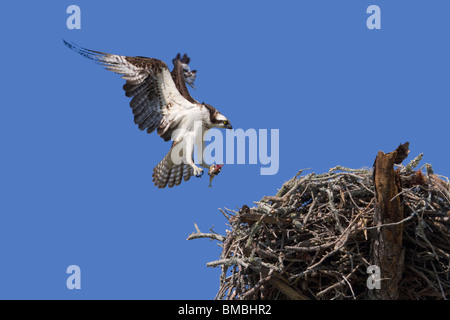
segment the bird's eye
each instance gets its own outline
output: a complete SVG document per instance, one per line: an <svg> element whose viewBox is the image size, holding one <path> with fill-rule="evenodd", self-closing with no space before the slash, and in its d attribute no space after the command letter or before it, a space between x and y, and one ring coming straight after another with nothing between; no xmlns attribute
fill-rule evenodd
<svg viewBox="0 0 450 320"><path fill-rule="evenodd" d="M224 120L226 121L223 121L223 124L226 125L228 124L228 121Z"/></svg>

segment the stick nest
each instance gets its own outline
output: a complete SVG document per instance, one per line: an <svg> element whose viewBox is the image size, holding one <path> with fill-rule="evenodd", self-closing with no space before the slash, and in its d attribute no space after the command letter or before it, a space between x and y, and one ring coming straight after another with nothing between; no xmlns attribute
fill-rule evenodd
<svg viewBox="0 0 450 320"><path fill-rule="evenodd" d="M221 267L220 288L215 299L268 299L272 300L295 299L367 299L373 289L368 289L368 268L371 264L372 238L380 227L373 227L374 197L372 169L349 169L338 166L327 173L317 175L313 173L302 176L303 170L284 184L275 196L266 196L252 208L245 205L237 211L228 209L220 210L228 220L230 229L226 231L226 237L215 233L202 233L199 229L187 239L206 238L217 240L223 249L219 260L207 263L207 267ZM425 164L426 172L412 170L423 155L419 156L406 166L399 167L402 190L397 196L401 197L405 213L403 232L404 266L399 288L399 299L445 299L450 297L450 184L447 178L433 174L431 166ZM381 284L390 279L381 279Z"/></svg>

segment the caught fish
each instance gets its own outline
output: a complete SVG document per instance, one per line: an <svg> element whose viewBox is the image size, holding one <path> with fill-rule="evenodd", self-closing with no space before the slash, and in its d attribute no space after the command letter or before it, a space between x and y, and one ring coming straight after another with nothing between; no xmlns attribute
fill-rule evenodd
<svg viewBox="0 0 450 320"><path fill-rule="evenodd" d="M215 176L219 174L220 173L223 166L223 164L221 165L216 164L212 164L209 169L208 174L209 175L210 175L209 185L208 188L212 187L211 183Z"/></svg>

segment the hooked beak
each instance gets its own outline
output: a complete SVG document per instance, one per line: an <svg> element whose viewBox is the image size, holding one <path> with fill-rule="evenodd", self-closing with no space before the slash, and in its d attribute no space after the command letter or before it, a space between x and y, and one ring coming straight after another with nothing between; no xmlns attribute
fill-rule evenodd
<svg viewBox="0 0 450 320"><path fill-rule="evenodd" d="M227 129L232 129L232 125L228 123L225 127Z"/></svg>

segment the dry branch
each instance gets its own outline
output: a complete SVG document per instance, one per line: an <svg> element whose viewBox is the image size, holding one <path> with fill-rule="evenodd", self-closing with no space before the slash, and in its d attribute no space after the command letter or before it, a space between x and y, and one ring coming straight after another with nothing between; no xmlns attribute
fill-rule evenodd
<svg viewBox="0 0 450 320"><path fill-rule="evenodd" d="M404 208L401 200L401 196L398 196L402 191L399 171L394 171L394 164L399 164L404 160L409 152L409 143L405 143L392 152L387 154L380 150L375 160L373 176L375 193L375 203L373 219L373 225L378 226L385 225L374 234L372 260L374 265L380 266L381 272L381 278L390 280L384 282L380 290L371 290L372 298L376 299L393 300L398 298L398 284L402 276L404 259L404 253L402 245L403 226Z"/></svg>

